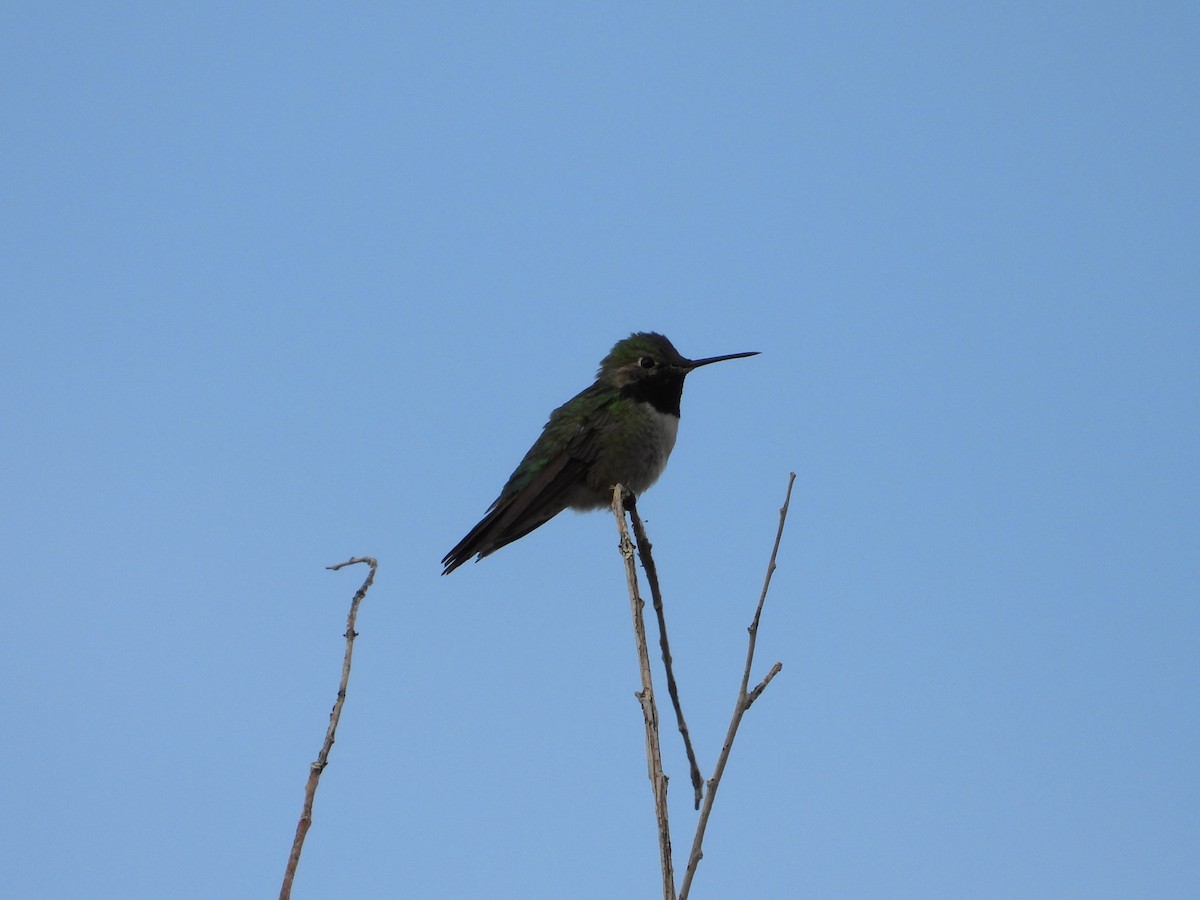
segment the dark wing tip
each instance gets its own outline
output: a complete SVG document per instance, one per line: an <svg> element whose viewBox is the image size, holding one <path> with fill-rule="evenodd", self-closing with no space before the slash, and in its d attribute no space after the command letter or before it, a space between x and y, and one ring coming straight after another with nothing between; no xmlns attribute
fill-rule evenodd
<svg viewBox="0 0 1200 900"><path fill-rule="evenodd" d="M474 555L474 550L466 548L461 543L444 556L441 561L444 568L442 575L447 575L466 562Z"/></svg>
<svg viewBox="0 0 1200 900"><path fill-rule="evenodd" d="M498 547L491 535L498 517L498 509L492 508L484 517L467 535L442 558L444 568L443 575L447 575L466 562L473 556L480 559Z"/></svg>

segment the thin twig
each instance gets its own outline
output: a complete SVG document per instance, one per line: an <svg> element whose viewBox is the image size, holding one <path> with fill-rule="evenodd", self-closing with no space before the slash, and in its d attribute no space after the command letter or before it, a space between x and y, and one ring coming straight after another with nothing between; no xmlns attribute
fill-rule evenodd
<svg viewBox="0 0 1200 900"><path fill-rule="evenodd" d="M324 742L316 761L311 764L302 811L299 819L293 844L287 863L280 893L280 900L289 900L296 871L306 835L312 823L312 808L319 779L327 764L346 695L351 666L353 643L357 635L354 629L358 608L372 584L377 570L377 561L370 557L358 557L326 568L335 571L352 564L365 563L371 568L368 575L351 602L345 635L346 645L338 693L330 715L330 719Z"/></svg>
<svg viewBox="0 0 1200 900"><path fill-rule="evenodd" d="M652 547L636 508L636 500L631 496L627 506L637 544L637 551L645 570L657 619L660 639L660 648L666 674L667 686L677 719L677 726L682 736L689 763L691 782L693 787L695 809L699 810L703 794L703 777L699 768L687 725L682 710L675 678L666 625L664 608L655 564L651 553Z"/></svg>
<svg viewBox="0 0 1200 900"><path fill-rule="evenodd" d="M658 713L654 697L648 648L643 617L644 602L639 593L634 555L634 548L627 529L622 495L625 490L620 484L614 488L612 505L619 533L619 548L624 561L637 647L642 688L636 695L642 708L645 726L648 775L654 796L661 864L664 900L676 900L672 855L668 816L667 793L668 780L662 768Z"/></svg>
<svg viewBox="0 0 1200 900"><path fill-rule="evenodd" d="M776 560L788 511L795 475L794 471L789 476L784 503L779 512L779 522L761 593L752 622L748 629L749 634L747 655L743 675L729 728L703 803L678 900L686 900L696 869L703 856L702 845L708 821L720 781L730 754L731 748L743 715L781 669L783 665L778 661L752 692L748 690L756 643L757 632L766 596L776 565Z"/></svg>

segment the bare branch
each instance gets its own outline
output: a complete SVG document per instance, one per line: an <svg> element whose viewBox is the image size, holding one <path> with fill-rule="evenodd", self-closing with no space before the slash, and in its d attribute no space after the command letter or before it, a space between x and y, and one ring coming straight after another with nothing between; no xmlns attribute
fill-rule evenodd
<svg viewBox="0 0 1200 900"><path fill-rule="evenodd" d="M312 808L319 779L327 764L346 695L351 666L353 643L357 635L354 629L358 608L372 584L377 570L377 561L370 557L358 557L327 568L334 571L353 564L366 563L370 568L368 575L352 600L348 616L345 635L346 645L338 693L330 715L330 719L323 745L315 762L311 763L302 811L299 819L293 844L287 863L280 893L280 900L289 900L296 871L306 835L312 823Z"/></svg>
<svg viewBox="0 0 1200 900"><path fill-rule="evenodd" d="M748 688L755 650L757 632L765 600L776 565L776 561L788 510L795 477L794 471L789 476L784 502L779 512L779 522L762 589L753 620L748 629L748 649L743 675L733 713L724 743L705 796L697 825L692 848L681 887L678 900L686 900L696 869L703 856L702 845L708 821L719 785L729 757L732 745L744 714L782 668L782 664L778 661L751 693Z"/></svg>
<svg viewBox="0 0 1200 900"><path fill-rule="evenodd" d="M667 800L668 780L662 769L658 714L654 697L648 648L643 617L644 602L639 593L633 547L627 528L623 501L624 487L618 485L614 488L612 506L618 527L620 552L623 558L631 605L642 688L636 695L641 705L645 724L648 773L654 797L660 854L664 900L676 900Z"/></svg>
<svg viewBox="0 0 1200 900"><path fill-rule="evenodd" d="M768 673L753 690L749 692L746 703L747 710L761 694L770 682L782 669L782 663L777 661Z"/></svg>
<svg viewBox="0 0 1200 900"><path fill-rule="evenodd" d="M699 809L703 794L703 777L700 771L680 702L678 690L675 678L666 625L664 608L655 564L651 553L652 547L637 511L635 498L631 496L627 505L628 512L633 525L638 554L645 570L657 619L660 639L660 648L665 670L668 690L677 719L677 725L682 737L689 763L691 780L694 792L695 809Z"/></svg>

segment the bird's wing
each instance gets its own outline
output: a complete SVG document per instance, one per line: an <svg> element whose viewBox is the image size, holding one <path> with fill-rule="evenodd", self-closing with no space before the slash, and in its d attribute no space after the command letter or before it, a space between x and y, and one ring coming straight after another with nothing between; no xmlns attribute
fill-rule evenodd
<svg viewBox="0 0 1200 900"><path fill-rule="evenodd" d="M523 462L484 517L443 559L446 574L476 554L483 557L531 532L566 507L566 493L583 480L598 451L598 436L606 418L602 414L598 419L593 415L588 425L583 425L540 465Z"/></svg>
<svg viewBox="0 0 1200 900"><path fill-rule="evenodd" d="M528 474L521 485L504 491L493 506L497 515L496 523L501 532L506 532L511 528L529 524L504 542L514 540L545 522L565 506L565 496L573 487L582 482L597 452L597 428L593 426L581 426L562 451L556 454L538 469ZM549 515L541 515L546 510L553 510Z"/></svg>

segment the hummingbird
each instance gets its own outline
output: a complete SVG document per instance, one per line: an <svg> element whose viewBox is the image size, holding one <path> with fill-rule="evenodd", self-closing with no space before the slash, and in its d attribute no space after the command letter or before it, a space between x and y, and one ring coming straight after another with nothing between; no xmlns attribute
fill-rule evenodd
<svg viewBox="0 0 1200 900"><path fill-rule="evenodd" d="M614 486L619 483L638 496L659 478L675 443L680 415L680 403L685 377L696 368L720 361L757 355L758 350L693 360L683 357L663 334L641 331L617 342L601 362L594 383L551 413L540 436L520 462L481 521L442 559L445 576L475 555L478 560L529 533L569 507L581 511L609 506Z"/></svg>

